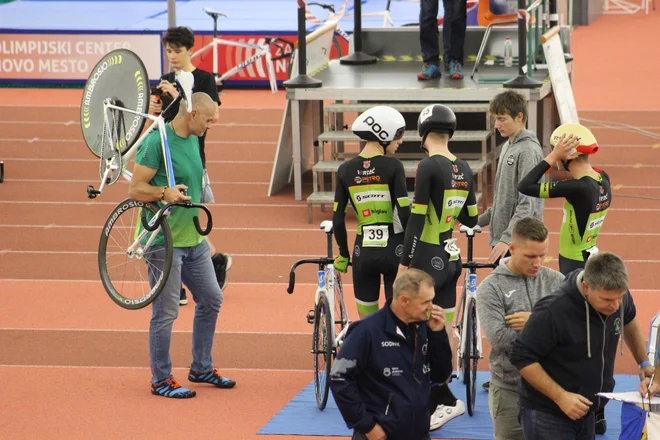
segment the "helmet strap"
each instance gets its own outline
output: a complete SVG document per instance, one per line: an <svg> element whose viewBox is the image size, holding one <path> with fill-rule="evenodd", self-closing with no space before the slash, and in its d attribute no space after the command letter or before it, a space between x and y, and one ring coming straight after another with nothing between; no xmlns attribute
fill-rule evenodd
<svg viewBox="0 0 660 440"><path fill-rule="evenodd" d="M561 160L562 165L564 168L564 170L568 172L569 170L569 166L572 161L572 159L570 160Z"/></svg>
<svg viewBox="0 0 660 440"><path fill-rule="evenodd" d="M422 140L420 146L420 150L428 154L428 151L426 147L424 146L426 138L427 138L428 132L422 137Z"/></svg>
<svg viewBox="0 0 660 440"><path fill-rule="evenodd" d="M387 142L382 141L378 141L378 144L382 147L383 151L383 155L386 155L386 149L390 144L392 142L387 141Z"/></svg>

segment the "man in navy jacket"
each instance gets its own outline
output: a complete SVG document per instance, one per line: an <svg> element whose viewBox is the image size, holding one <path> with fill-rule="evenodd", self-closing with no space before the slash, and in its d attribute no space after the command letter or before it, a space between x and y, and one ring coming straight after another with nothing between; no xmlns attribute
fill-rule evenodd
<svg viewBox="0 0 660 440"><path fill-rule="evenodd" d="M431 302L434 296L433 278L421 270L409 269L397 278L393 287L393 297L382 309L350 325L331 372L331 389L336 403L348 427L354 430L353 439L387 440L424 440L429 438L430 415L428 405L431 384L445 382L451 374L451 351L445 326L444 310Z"/></svg>

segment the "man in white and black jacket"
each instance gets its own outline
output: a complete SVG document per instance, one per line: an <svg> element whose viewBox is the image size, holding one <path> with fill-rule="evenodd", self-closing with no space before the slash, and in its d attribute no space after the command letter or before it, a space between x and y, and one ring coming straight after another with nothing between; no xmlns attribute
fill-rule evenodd
<svg viewBox="0 0 660 440"><path fill-rule="evenodd" d="M434 279L424 272L416 269L408 269L395 280L393 287L393 296L383 308L362 319L351 324L332 368L330 387L337 406L348 427L354 430L353 440L429 440L429 398L432 382L444 383L451 374L451 351L445 326L444 310L432 303L434 295Z"/></svg>
<svg viewBox="0 0 660 440"><path fill-rule="evenodd" d="M522 379L518 388L521 426L526 440L591 439L595 437L595 412L603 403L596 393L611 392L615 384L613 376L617 346L623 338L638 364L644 365L648 359L633 300L628 289L628 273L623 261L615 254L604 252L591 257L584 268L569 273L557 291L537 302L527 323L516 339L510 354L510 361L521 373ZM640 374L650 376L653 369L643 365Z"/></svg>

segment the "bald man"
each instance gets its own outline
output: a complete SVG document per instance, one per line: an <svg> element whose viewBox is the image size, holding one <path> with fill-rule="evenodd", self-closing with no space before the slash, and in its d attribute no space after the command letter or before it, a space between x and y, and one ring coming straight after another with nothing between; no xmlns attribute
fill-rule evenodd
<svg viewBox="0 0 660 440"><path fill-rule="evenodd" d="M188 377L188 381L208 383L220 388L231 388L235 386L235 381L221 376L215 367L211 356L217 318L223 299L222 291L217 281L207 241L197 232L192 218L199 215L199 209L175 207L167 219L172 232L173 248L172 266L163 290L152 304L152 315L149 332L149 341L151 372L151 392L156 395L172 398L191 398L197 395L195 391L181 386L172 375L172 365L169 353L173 324L178 315L181 281L188 287L196 303L192 340L192 361ZM160 206L167 203L190 200L194 203L200 203L203 167L199 151L199 138L210 127L218 105L205 93L193 93L192 98L192 111L188 112L185 105L180 105L177 115L165 127L169 144L176 186L169 187L159 134L156 130L148 135L138 149L129 190L129 197L144 202L155 202ZM152 244L148 264L157 270L148 270L150 285L154 285L153 273L162 273L162 262L165 251L163 239L159 236Z"/></svg>

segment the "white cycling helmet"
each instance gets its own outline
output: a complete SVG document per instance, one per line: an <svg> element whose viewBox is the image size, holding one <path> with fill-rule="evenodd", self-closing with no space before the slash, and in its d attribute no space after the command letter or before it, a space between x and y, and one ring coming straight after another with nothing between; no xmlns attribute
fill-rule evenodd
<svg viewBox="0 0 660 440"><path fill-rule="evenodd" d="M357 117L352 126L352 132L364 141L377 141L382 145L402 138L405 131L405 120L400 112L389 106L375 106L362 113Z"/></svg>

